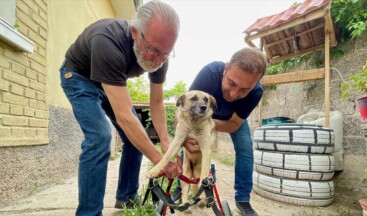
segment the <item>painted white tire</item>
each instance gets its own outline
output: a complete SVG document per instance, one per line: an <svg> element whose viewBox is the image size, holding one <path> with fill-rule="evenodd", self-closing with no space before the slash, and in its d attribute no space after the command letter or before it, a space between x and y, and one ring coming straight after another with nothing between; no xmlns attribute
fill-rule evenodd
<svg viewBox="0 0 367 216"><path fill-rule="evenodd" d="M266 125L255 129L253 138L253 142L256 149L280 151L302 152L307 153L331 153L333 150L335 137L334 132L332 129L314 125L300 124L276 124L272 125Z"/></svg>
<svg viewBox="0 0 367 216"><path fill-rule="evenodd" d="M333 178L335 171L335 163L334 156L330 155L320 154L296 153L286 152L268 151L254 150L254 168L257 172L273 176L276 176L294 179L317 180L329 180Z"/></svg>
<svg viewBox="0 0 367 216"><path fill-rule="evenodd" d="M254 171L253 176L253 188L255 192L265 197L279 201L298 205L307 206L325 206L329 205L333 202L334 196L334 185L333 181L306 181L286 179L287 178L274 177L258 173L259 172Z"/></svg>

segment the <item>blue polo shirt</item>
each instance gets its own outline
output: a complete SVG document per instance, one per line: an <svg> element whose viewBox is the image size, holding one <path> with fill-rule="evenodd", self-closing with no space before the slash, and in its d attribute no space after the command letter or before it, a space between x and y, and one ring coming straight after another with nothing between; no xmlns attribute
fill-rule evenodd
<svg viewBox="0 0 367 216"><path fill-rule="evenodd" d="M223 71L224 73L225 62L215 61L203 67L196 77L193 82L189 89L190 90L200 90L208 93L215 97L217 103L217 107L214 111L213 116L214 119L225 120L229 120L232 116L235 112L239 117L243 119L247 119L247 118L259 102L263 94L263 88L261 84L257 83L253 90L244 98L231 102L226 101L223 97L222 87Z"/></svg>

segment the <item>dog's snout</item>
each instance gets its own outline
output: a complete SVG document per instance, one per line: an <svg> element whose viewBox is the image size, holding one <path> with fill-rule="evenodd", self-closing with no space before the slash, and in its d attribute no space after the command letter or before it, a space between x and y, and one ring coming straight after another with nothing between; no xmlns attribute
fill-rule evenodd
<svg viewBox="0 0 367 216"><path fill-rule="evenodd" d="M201 105L200 108L201 111L205 111L207 108L207 106L205 105Z"/></svg>

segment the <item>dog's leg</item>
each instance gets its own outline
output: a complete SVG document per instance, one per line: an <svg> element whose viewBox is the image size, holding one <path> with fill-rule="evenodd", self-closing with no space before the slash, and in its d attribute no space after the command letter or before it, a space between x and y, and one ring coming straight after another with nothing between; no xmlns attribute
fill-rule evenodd
<svg viewBox="0 0 367 216"><path fill-rule="evenodd" d="M211 159L211 153L212 153L209 145L206 145L201 149L202 153L201 169L200 176L200 187L201 185L201 181L209 176L210 171ZM205 202L202 202L198 203L199 207L203 207L206 206L206 202L205 199L206 197L204 193L199 197Z"/></svg>
<svg viewBox="0 0 367 216"><path fill-rule="evenodd" d="M211 159L211 153L210 149L204 149L207 151L204 155L203 153L202 156L201 171L200 178L201 180L209 176L210 171Z"/></svg>
<svg viewBox="0 0 367 216"><path fill-rule="evenodd" d="M198 163L193 165L193 171L192 171L194 179L195 178L200 178L201 172L201 163ZM191 187L191 191L193 195L196 195L197 192L201 181L201 178L198 184L193 184ZM204 192L203 193L204 195Z"/></svg>
<svg viewBox="0 0 367 216"><path fill-rule="evenodd" d="M182 127L178 127L181 125L179 123L177 126L176 135L174 139L170 145L167 151L164 155L163 157L158 164L153 167L150 171L148 171L146 176L149 178L158 177L158 176L160 173L165 167L169 162L174 155L179 151L182 145L186 138L186 132Z"/></svg>
<svg viewBox="0 0 367 216"><path fill-rule="evenodd" d="M188 157L186 150L184 150L183 167L183 175L190 178L192 175L192 171L191 167L190 160ZM188 200L189 196L189 192L190 184L187 183L183 181L179 181L181 182L182 190L182 203L186 203Z"/></svg>

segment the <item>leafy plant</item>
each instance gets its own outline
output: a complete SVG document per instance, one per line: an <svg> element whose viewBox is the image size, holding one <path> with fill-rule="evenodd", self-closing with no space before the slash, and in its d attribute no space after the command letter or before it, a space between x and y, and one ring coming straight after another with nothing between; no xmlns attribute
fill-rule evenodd
<svg viewBox="0 0 367 216"><path fill-rule="evenodd" d="M353 75L347 78L349 79L343 83L342 84L340 89L342 93L342 99L346 99L347 98L352 94L352 95L356 95L360 94L367 93L367 59L366 62L364 66L363 67L363 71L359 73Z"/></svg>
<svg viewBox="0 0 367 216"><path fill-rule="evenodd" d="M333 0L332 2L331 13L334 21L339 25L340 35L342 41L361 36L364 31L367 30L367 0Z"/></svg>
<svg viewBox="0 0 367 216"><path fill-rule="evenodd" d="M124 210L121 214L120 216L156 216L157 214L157 212L155 210L155 206L151 204L147 204L143 206L144 205L138 204L136 205L135 205L133 209L130 209L124 208Z"/></svg>

